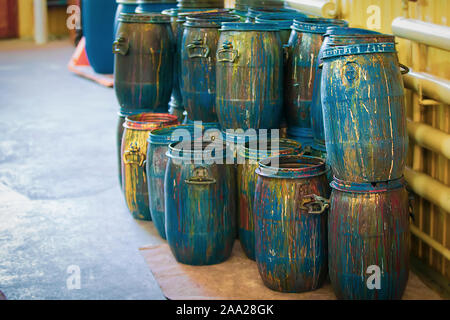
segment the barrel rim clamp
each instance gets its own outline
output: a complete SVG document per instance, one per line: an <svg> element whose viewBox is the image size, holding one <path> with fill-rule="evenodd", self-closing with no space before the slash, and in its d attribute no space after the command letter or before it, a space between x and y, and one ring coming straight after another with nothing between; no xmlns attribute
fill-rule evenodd
<svg viewBox="0 0 450 320"><path fill-rule="evenodd" d="M124 56L127 55L127 54L129 50L129 41L123 36L119 36L113 43L113 53L116 54L120 54Z"/></svg>
<svg viewBox="0 0 450 320"><path fill-rule="evenodd" d="M147 155L142 152L141 153L140 147L136 144L138 143L130 143L130 147L124 152L123 157L124 164L127 165L135 164L141 167L145 165L146 160L146 156ZM134 155L138 155L137 159L129 159L131 158L129 157Z"/></svg>
<svg viewBox="0 0 450 320"><path fill-rule="evenodd" d="M233 43L232 45L231 41L225 41L222 46L222 49L218 50L217 53L217 61L220 62L227 62L234 63L239 56L239 54L237 50L233 49ZM231 58L223 57L221 58L220 56L227 53L231 53Z"/></svg>
<svg viewBox="0 0 450 320"><path fill-rule="evenodd" d="M204 43L203 39L197 38L196 38L191 43L186 46L189 58L207 58L209 55L211 51L209 47L205 44ZM196 53L196 49L201 49L201 51Z"/></svg>
<svg viewBox="0 0 450 320"><path fill-rule="evenodd" d="M329 200L315 194L310 194L312 195L305 195L302 199L300 207L301 210L306 210L311 214L321 214L327 210L329 208L330 204ZM314 210L314 206L319 206L319 210Z"/></svg>

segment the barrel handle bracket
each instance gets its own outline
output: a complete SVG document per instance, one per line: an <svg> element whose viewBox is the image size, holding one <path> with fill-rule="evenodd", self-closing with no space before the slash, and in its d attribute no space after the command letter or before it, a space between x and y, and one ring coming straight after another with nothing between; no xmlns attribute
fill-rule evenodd
<svg viewBox="0 0 450 320"><path fill-rule="evenodd" d="M231 63L235 62L239 55L237 50L233 49L233 44L229 41L225 41L223 44L222 49L218 50L217 53L217 61L220 62L229 62Z"/></svg>
<svg viewBox="0 0 450 320"><path fill-rule="evenodd" d="M315 214L321 214L326 211L329 207L329 200L314 194L311 195L307 195L303 197L301 204L300 209L309 211L308 212L308 213Z"/></svg>
<svg viewBox="0 0 450 320"><path fill-rule="evenodd" d="M288 60L290 55L289 56L289 52L290 46L288 44L284 44L283 47L283 52L285 64Z"/></svg>
<svg viewBox="0 0 450 320"><path fill-rule="evenodd" d="M194 39L191 44L189 44L186 46L189 58L206 58L209 56L210 52L210 48L205 44L204 44L202 39Z"/></svg>
<svg viewBox="0 0 450 320"><path fill-rule="evenodd" d="M131 143L129 149L124 152L123 157L124 164L128 165L131 164L135 164L141 167L145 165L146 160L146 156L140 149L137 145L136 143Z"/></svg>
<svg viewBox="0 0 450 320"><path fill-rule="evenodd" d="M127 54L129 50L129 44L128 40L124 37L120 36L122 37L117 38L113 43L113 53L116 54L120 54L124 56L127 55Z"/></svg>
<svg viewBox="0 0 450 320"><path fill-rule="evenodd" d="M402 75L409 73L410 70L406 65L399 63L400 69Z"/></svg>
<svg viewBox="0 0 450 320"><path fill-rule="evenodd" d="M201 166L194 168L193 174L190 178L186 179L185 178L185 183L189 185L206 186L214 184L216 184L216 179L212 178L207 168L202 166Z"/></svg>

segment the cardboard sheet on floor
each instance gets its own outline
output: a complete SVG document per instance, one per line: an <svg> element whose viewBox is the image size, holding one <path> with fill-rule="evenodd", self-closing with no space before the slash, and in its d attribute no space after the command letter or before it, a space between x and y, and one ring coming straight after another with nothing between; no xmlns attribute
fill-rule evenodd
<svg viewBox="0 0 450 320"><path fill-rule="evenodd" d="M166 298L173 300L179 300L184 299L188 300L215 299L232 300L236 299L263 300L275 300L279 299L288 300L294 299L299 300L307 300L336 299L329 282L318 290L299 294L289 294L276 292L265 287L259 275L256 263L246 257L238 241L236 241L232 256L226 261L218 265L206 266L190 266L178 263L173 256L167 243L141 248L141 252ZM439 295L425 285L415 274L411 273L409 279L408 286L404 295L403 299L441 299Z"/></svg>

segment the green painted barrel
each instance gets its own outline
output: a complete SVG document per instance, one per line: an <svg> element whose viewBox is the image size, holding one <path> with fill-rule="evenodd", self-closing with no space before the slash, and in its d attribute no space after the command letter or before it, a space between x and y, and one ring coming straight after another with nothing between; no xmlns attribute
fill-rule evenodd
<svg viewBox="0 0 450 320"><path fill-rule="evenodd" d="M283 105L283 53L279 30L275 24L229 23L223 23L218 46L216 68L216 105L218 118L222 129L271 129L280 128Z"/></svg>
<svg viewBox="0 0 450 320"><path fill-rule="evenodd" d="M119 25L113 47L115 55L115 69L114 78L116 95L120 105L120 112L126 114L131 114L139 112L167 112L173 83L173 66L174 40L169 17L159 14L129 14L121 13L119 20Z"/></svg>

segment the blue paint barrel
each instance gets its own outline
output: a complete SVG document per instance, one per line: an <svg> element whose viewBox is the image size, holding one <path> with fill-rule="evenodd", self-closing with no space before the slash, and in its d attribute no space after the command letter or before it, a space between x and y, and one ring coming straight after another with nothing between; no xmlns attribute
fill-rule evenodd
<svg viewBox="0 0 450 320"><path fill-rule="evenodd" d="M285 113L289 128L293 131L302 132L291 136L298 136L306 140L312 140L311 116L310 112L313 90L313 86L316 74L317 57L322 43L322 38L329 26L336 25L346 26L347 22L341 20L317 18L308 18L300 20L294 20L292 27L292 33L288 45L285 50L286 57L285 88Z"/></svg>
<svg viewBox="0 0 450 320"><path fill-rule="evenodd" d="M222 22L227 22L240 21L238 16L223 14L200 14L198 15L188 16L184 27L184 31L181 43L181 80L180 85L184 106L187 112L189 120L200 120L206 122L217 122L216 103L216 55L219 38L219 30Z"/></svg>
<svg viewBox="0 0 450 320"><path fill-rule="evenodd" d="M148 145L146 167L148 182L148 191L151 217L158 232L163 239L166 239L165 226L164 181L168 159L166 155L169 143L184 141L190 141L194 140L195 132L195 127L192 125L173 125L151 131L148 139L149 147ZM198 126L196 135L202 137L202 128Z"/></svg>
<svg viewBox="0 0 450 320"><path fill-rule="evenodd" d="M90 64L95 72L102 74L112 74L114 69L114 56L111 50L114 36L114 21L117 5L115 0L98 0L94 1L86 0L82 0L82 18L83 31L86 41L86 53Z"/></svg>
<svg viewBox="0 0 450 320"><path fill-rule="evenodd" d="M403 175L407 153L408 139L406 121L406 110L404 98L404 88L393 36L384 36L384 42L357 44L347 44L349 40L331 36L328 43L330 48L323 50L323 67L321 93L326 145L328 156L334 175L341 180L357 182L374 182L398 179Z"/></svg>
<svg viewBox="0 0 450 320"><path fill-rule="evenodd" d="M283 51L278 27L274 24L230 23L223 23L218 46L216 68L216 104L218 119L223 129L271 129L280 128L283 104Z"/></svg>
<svg viewBox="0 0 450 320"><path fill-rule="evenodd" d="M401 299L407 283L409 272L409 227L408 196L403 179L380 183L353 183L335 179L331 185L333 189L331 199L329 218L328 223L329 273L332 286L338 299L367 300Z"/></svg>
<svg viewBox="0 0 450 320"><path fill-rule="evenodd" d="M254 204L255 224L255 253L258 270L265 285L274 290L285 292L300 292L314 290L322 285L327 276L327 204L325 198L328 193L328 187L325 162L318 158L302 156L282 156L278 158L279 165L270 165L270 159L261 161L257 170L258 178L256 188Z"/></svg>
<svg viewBox="0 0 450 320"><path fill-rule="evenodd" d="M283 45L288 44L291 32L291 27L293 23L294 19L301 20L308 17L304 14L299 12L293 11L292 12L268 13L260 14L256 15L255 22L258 23L275 23L280 29L280 35Z"/></svg>
<svg viewBox="0 0 450 320"><path fill-rule="evenodd" d="M172 0L137 0L136 14L137 13L160 13L164 10L177 7L176 6L176 1Z"/></svg>
<svg viewBox="0 0 450 320"><path fill-rule="evenodd" d="M235 182L230 174L231 166L223 164L225 148L222 144L216 144L217 148L211 152L207 152L208 143L200 144L199 150L194 149L195 142L185 147L182 142L170 144L168 154L169 160L167 166L165 180L166 237L172 252L177 260L182 263L192 265L207 265L220 263L228 259L231 254L236 234L235 199Z"/></svg>
<svg viewBox="0 0 450 320"><path fill-rule="evenodd" d="M377 42L381 34L374 31L363 29L334 26L332 27L328 27L324 37L323 43L318 54L318 61L316 69L316 76L314 81L313 96L311 106L311 123L313 132L314 142L317 145L321 145L325 149L325 137L323 121L323 117L321 97L321 89L322 67L323 62L321 57L324 49L328 47L329 36L340 37L345 38L349 41L353 40L354 43L371 42Z"/></svg>

